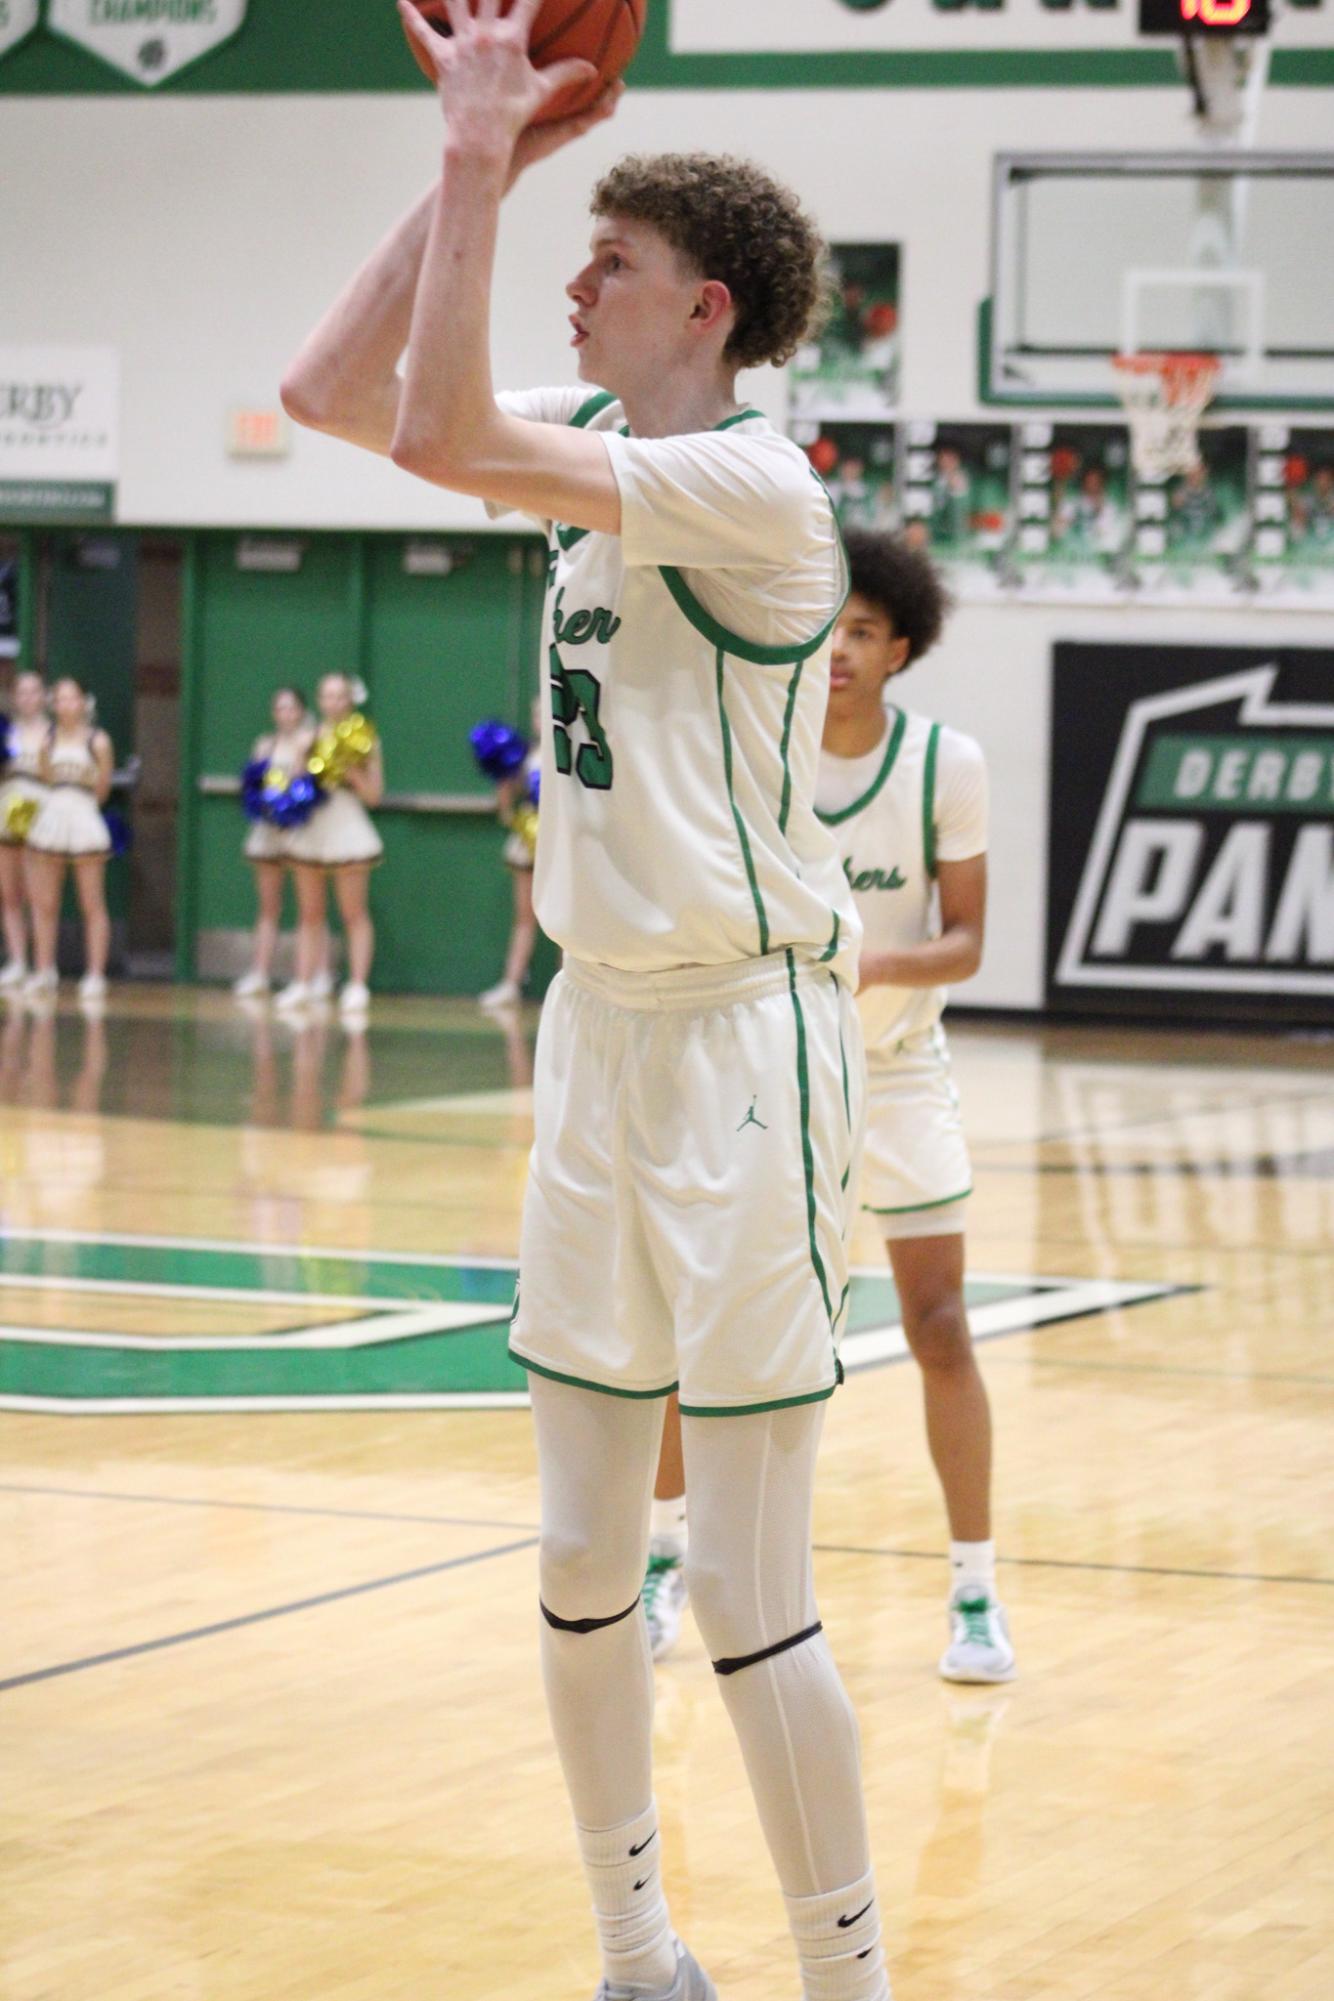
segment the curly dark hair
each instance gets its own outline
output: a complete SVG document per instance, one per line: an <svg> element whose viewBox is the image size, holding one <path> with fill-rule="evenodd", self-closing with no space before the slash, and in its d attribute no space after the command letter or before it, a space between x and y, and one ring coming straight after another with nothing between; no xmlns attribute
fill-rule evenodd
<svg viewBox="0 0 1334 2001"><path fill-rule="evenodd" d="M909 642L907 666L917 661L938 642L952 602L940 574L925 551L894 535L851 526L843 532L849 558L851 591L880 608L888 616L894 636Z"/></svg>
<svg viewBox="0 0 1334 2001"><path fill-rule="evenodd" d="M598 217L619 217L651 224L701 275L727 284L738 315L723 354L738 367L784 364L825 319L829 289L827 249L821 234L793 192L752 163L736 157L696 153L627 157L602 178L592 193L591 212Z"/></svg>

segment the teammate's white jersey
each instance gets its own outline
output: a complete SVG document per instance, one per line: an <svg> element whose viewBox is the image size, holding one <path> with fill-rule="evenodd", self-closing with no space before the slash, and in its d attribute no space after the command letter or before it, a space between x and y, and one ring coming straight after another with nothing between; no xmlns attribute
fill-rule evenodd
<svg viewBox="0 0 1334 2001"><path fill-rule="evenodd" d="M861 929L834 843L813 810L833 626L847 591L846 567L830 502L800 450L751 410L712 431L650 440L630 438L619 403L574 388L503 396L503 408L531 420L581 425L604 435L623 504L619 537L548 524L550 557L542 652L549 686L543 714L540 839L534 885L536 912L545 931L572 957L632 973L730 964L790 949L799 961L824 963L853 985Z"/></svg>
<svg viewBox="0 0 1334 2001"><path fill-rule="evenodd" d="M915 714L892 708L883 744L865 759L845 759L822 753L817 799L821 818L833 835L862 920L866 952L904 950L927 942L938 932L937 862L969 859L986 851L987 793L983 754L974 740ZM949 996L947 988L902 988L874 984L857 996L869 1061L890 1059L903 1043L936 1027Z"/></svg>

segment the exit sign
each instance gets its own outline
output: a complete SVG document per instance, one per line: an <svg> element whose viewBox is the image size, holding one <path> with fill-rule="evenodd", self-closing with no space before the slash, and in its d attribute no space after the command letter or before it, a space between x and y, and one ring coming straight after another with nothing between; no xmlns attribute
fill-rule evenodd
<svg viewBox="0 0 1334 2001"><path fill-rule="evenodd" d="M278 458L288 456L291 447L290 424L281 408L234 408L227 415L227 449L230 456L237 458Z"/></svg>

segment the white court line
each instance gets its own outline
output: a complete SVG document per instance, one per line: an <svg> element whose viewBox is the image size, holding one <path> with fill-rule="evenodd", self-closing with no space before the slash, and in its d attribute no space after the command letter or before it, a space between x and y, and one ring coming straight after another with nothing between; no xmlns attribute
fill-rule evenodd
<svg viewBox="0 0 1334 2001"><path fill-rule="evenodd" d="M451 1393L344 1396L223 1398L69 1399L0 1395L0 1409L58 1416L337 1411L494 1411L527 1409L530 1401L526 1392ZM981 1341L1034 1328L1052 1320L1069 1319L1168 1296L1176 1289L1170 1284L1097 1280L1045 1281L1034 1281L1037 1294L974 1309L969 1315L975 1339ZM840 1348L845 1365L852 1374L905 1356L908 1350L901 1326L894 1325L847 1337ZM881 1274L878 1267L857 1269Z"/></svg>

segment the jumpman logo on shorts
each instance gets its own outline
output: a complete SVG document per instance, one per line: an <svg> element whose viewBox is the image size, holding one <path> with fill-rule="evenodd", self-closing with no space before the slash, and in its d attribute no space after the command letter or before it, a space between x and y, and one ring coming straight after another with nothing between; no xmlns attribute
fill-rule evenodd
<svg viewBox="0 0 1334 2001"><path fill-rule="evenodd" d="M753 1097L747 1114L737 1129L738 1133L752 1124L762 1130L768 1131L768 1127L756 1117L756 1111L757 1097Z"/></svg>

